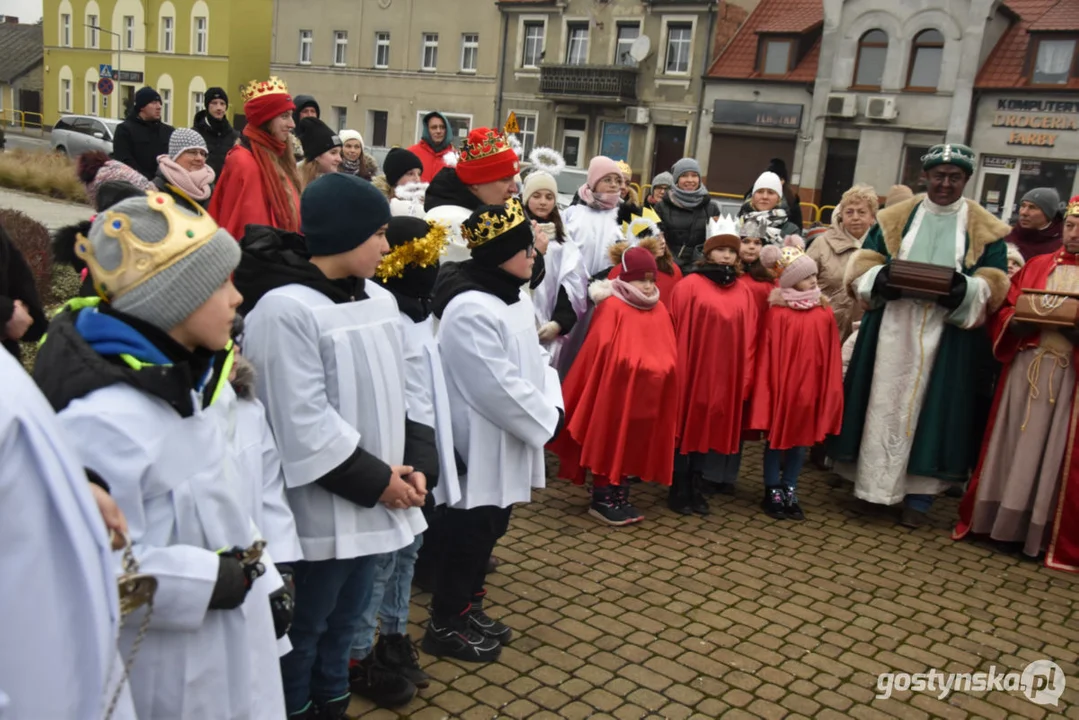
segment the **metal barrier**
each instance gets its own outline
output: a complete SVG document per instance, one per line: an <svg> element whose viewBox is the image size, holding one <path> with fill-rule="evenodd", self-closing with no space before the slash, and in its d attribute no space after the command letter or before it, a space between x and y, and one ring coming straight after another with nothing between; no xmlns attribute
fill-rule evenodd
<svg viewBox="0 0 1079 720"><path fill-rule="evenodd" d="M19 127L20 129L33 128L44 130L43 114L34 112L15 110L4 110L0 112L0 122L11 127Z"/></svg>
<svg viewBox="0 0 1079 720"><path fill-rule="evenodd" d="M826 205L820 207L818 215L818 221L826 225L831 225L832 221L832 214L837 207L834 205ZM829 213L827 220L824 219L825 212Z"/></svg>

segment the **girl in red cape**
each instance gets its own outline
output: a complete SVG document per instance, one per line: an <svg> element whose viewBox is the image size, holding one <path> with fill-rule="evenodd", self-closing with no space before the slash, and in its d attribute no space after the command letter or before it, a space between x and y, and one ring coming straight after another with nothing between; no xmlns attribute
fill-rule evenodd
<svg viewBox="0 0 1079 720"><path fill-rule="evenodd" d="M675 340L673 325L654 280L659 272L652 252L640 246L626 250L617 261L622 270L618 278L592 282L589 293L597 306L585 341L562 386L566 414L564 429L549 447L560 456L560 476L583 485L587 469L593 473L592 501L589 514L610 525L620 526L643 520L643 515L630 503L627 476L636 476L645 481L669 486L673 469L677 399Z"/></svg>
<svg viewBox="0 0 1079 720"><path fill-rule="evenodd" d="M1079 358L1079 331L1072 327L1054 329L1020 321L1014 316L1018 299L1024 288L1079 293L1079 195L1071 199L1065 216L1062 248L1054 253L1032 257L1014 278L1004 304L988 323L996 358L1004 364L977 467L959 508L959 520L952 537L958 540L969 534L986 535L998 541L1021 543L1023 554L1036 558L1044 551L1046 567L1079 573L1079 453L1074 452L1079 428L1076 422L1079 400L1075 368Z"/></svg>
<svg viewBox="0 0 1079 720"><path fill-rule="evenodd" d="M778 285L770 294L758 353L749 427L764 431L767 441L764 456L764 512L775 519L805 520L796 494L797 482L808 448L839 432L842 424L843 382L840 340L834 314L817 283L818 266L804 251L800 236L788 236L783 247L768 245L761 252L762 264L778 273Z"/></svg>
<svg viewBox="0 0 1079 720"><path fill-rule="evenodd" d="M291 150L290 132L295 125L292 115L295 106L284 82L275 76L266 81L254 81L242 89L242 95L247 122L239 143L229 150L209 208L210 215L237 240L242 240L247 225L266 225L292 232L300 232L300 179Z"/></svg>
<svg viewBox="0 0 1079 720"><path fill-rule="evenodd" d="M733 218L724 216L709 220L703 260L675 286L670 302L677 341L678 363L678 404L677 421L678 455L672 484L668 497L668 507L682 514L708 514L709 508L704 496L705 482L722 483L729 463L738 462L743 424L743 405L747 396L748 348L757 341L760 311L749 286L737 280L742 272L739 256L741 240Z"/></svg>
<svg viewBox="0 0 1079 720"><path fill-rule="evenodd" d="M666 242L664 234L654 211L646 209L642 215L633 215L624 226L625 241L614 246L610 250L612 257L617 252L619 258L626 248L637 246L644 247L652 252L657 264L658 271L655 282L662 299L668 302L678 281L682 279L683 273L674 260L673 255ZM617 278L622 270L620 262L616 259L607 279Z"/></svg>

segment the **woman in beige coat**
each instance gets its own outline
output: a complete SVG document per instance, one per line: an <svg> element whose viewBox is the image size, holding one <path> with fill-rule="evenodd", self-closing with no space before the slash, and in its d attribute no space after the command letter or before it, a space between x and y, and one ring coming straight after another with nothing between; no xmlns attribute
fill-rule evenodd
<svg viewBox="0 0 1079 720"><path fill-rule="evenodd" d="M813 241L806 253L817 263L819 269L818 282L823 292L829 299L835 314L841 340L845 340L853 331L853 324L861 319L862 309L847 293L843 282L848 260L860 248L865 237L874 224L879 205L878 197L874 188L867 185L856 185L844 193L840 202L834 211L832 227Z"/></svg>

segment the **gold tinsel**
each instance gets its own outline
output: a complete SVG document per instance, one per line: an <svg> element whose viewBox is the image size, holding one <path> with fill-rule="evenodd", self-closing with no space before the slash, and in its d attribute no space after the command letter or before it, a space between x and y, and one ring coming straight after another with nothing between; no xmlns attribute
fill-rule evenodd
<svg viewBox="0 0 1079 720"><path fill-rule="evenodd" d="M400 245L384 256L376 270L376 276L384 282L391 278L402 276L407 266L424 268L437 263L448 242L449 236L449 227L441 223L429 223L429 232L423 237Z"/></svg>

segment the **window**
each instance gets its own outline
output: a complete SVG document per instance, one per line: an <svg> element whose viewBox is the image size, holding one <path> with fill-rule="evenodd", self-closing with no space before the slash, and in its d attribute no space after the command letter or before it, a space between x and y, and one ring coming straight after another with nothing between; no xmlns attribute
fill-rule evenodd
<svg viewBox="0 0 1079 720"><path fill-rule="evenodd" d="M342 66L346 65L347 47L348 40L346 31L334 31L334 65L338 66Z"/></svg>
<svg viewBox="0 0 1079 720"><path fill-rule="evenodd" d="M772 76L786 75L791 69L794 44L792 39L769 38L761 40L761 57L760 61L761 75Z"/></svg>
<svg viewBox="0 0 1079 720"><path fill-rule="evenodd" d="M124 49L133 50L135 45L135 20L134 16L123 16L124 36Z"/></svg>
<svg viewBox="0 0 1079 720"><path fill-rule="evenodd" d="M161 119L164 124L171 124L171 90L166 88L167 89L158 89L162 99L162 112Z"/></svg>
<svg viewBox="0 0 1079 720"><path fill-rule="evenodd" d="M60 31L60 44L64 47L71 47L71 14L61 14Z"/></svg>
<svg viewBox="0 0 1079 720"><path fill-rule="evenodd" d="M524 22L523 39L523 49L521 66L525 68L538 67L543 58L543 50L545 35L545 26L543 22L535 21Z"/></svg>
<svg viewBox="0 0 1079 720"><path fill-rule="evenodd" d="M536 139L537 119L536 115L516 113L519 129L519 135L522 145L521 157L527 158L530 154L535 146Z"/></svg>
<svg viewBox="0 0 1079 720"><path fill-rule="evenodd" d="M192 105L195 115L205 109L204 93L196 91L192 93Z"/></svg>
<svg viewBox="0 0 1079 720"><path fill-rule="evenodd" d="M685 74L689 73L692 25L688 23L672 23L668 24L665 72L669 74Z"/></svg>
<svg viewBox="0 0 1079 720"><path fill-rule="evenodd" d="M587 123L584 119L577 119L567 118L562 121L563 129L562 154L567 165L571 167L582 167L582 162L586 156L585 149L585 142Z"/></svg>
<svg viewBox="0 0 1079 720"><path fill-rule="evenodd" d="M71 80L67 79L61 79L61 108L63 112L71 113Z"/></svg>
<svg viewBox="0 0 1079 720"><path fill-rule="evenodd" d="M617 35L615 57L615 65L636 67L637 62L630 54L633 43L640 35L640 23L618 23L617 28Z"/></svg>
<svg viewBox="0 0 1079 720"><path fill-rule="evenodd" d="M86 46L89 48L98 48L99 39L98 22L98 15L87 15L86 20Z"/></svg>
<svg viewBox="0 0 1079 720"><path fill-rule="evenodd" d="M373 147L386 147L388 123L388 112L379 110L369 110L367 131L365 135L371 142Z"/></svg>
<svg viewBox="0 0 1079 720"><path fill-rule="evenodd" d="M161 52L170 53L174 52L174 18L165 16L161 18L161 31L162 35L161 44Z"/></svg>
<svg viewBox="0 0 1079 720"><path fill-rule="evenodd" d="M434 71L437 69L438 49L438 33L423 33L423 43L421 69L425 71Z"/></svg>
<svg viewBox="0 0 1079 720"><path fill-rule="evenodd" d="M194 54L205 55L208 51L207 22L207 18L199 16L194 18Z"/></svg>
<svg viewBox="0 0 1079 720"><path fill-rule="evenodd" d="M888 35L878 28L865 33L859 41L857 58L854 77L854 85L858 87L880 89L885 66L888 44Z"/></svg>
<svg viewBox="0 0 1079 720"><path fill-rule="evenodd" d="M589 27L587 22L567 23L566 64L583 65L588 62Z"/></svg>
<svg viewBox="0 0 1079 720"><path fill-rule="evenodd" d="M1067 84L1071 74L1077 42L1073 37L1069 39L1038 39L1031 81L1035 84Z"/></svg>
<svg viewBox="0 0 1079 720"><path fill-rule="evenodd" d="M907 88L936 90L939 82L944 43L944 36L934 28L919 33L914 39L911 61L907 83Z"/></svg>
<svg viewBox="0 0 1079 720"><path fill-rule="evenodd" d="M98 94L96 81L87 81L87 91L86 112L90 115L98 115Z"/></svg>
<svg viewBox="0 0 1079 720"><path fill-rule="evenodd" d="M313 34L312 30L299 30L300 43L299 50L299 64L311 64L312 60Z"/></svg>
<svg viewBox="0 0 1079 720"><path fill-rule="evenodd" d="M377 32L376 35L374 67L380 69L385 69L389 67L390 39L390 32Z"/></svg>
<svg viewBox="0 0 1079 720"><path fill-rule="evenodd" d="M476 72L478 63L479 34L463 34L462 39L461 72Z"/></svg>
<svg viewBox="0 0 1079 720"><path fill-rule="evenodd" d="M336 118L336 130L339 132L347 127L347 107L333 106L332 109Z"/></svg>

